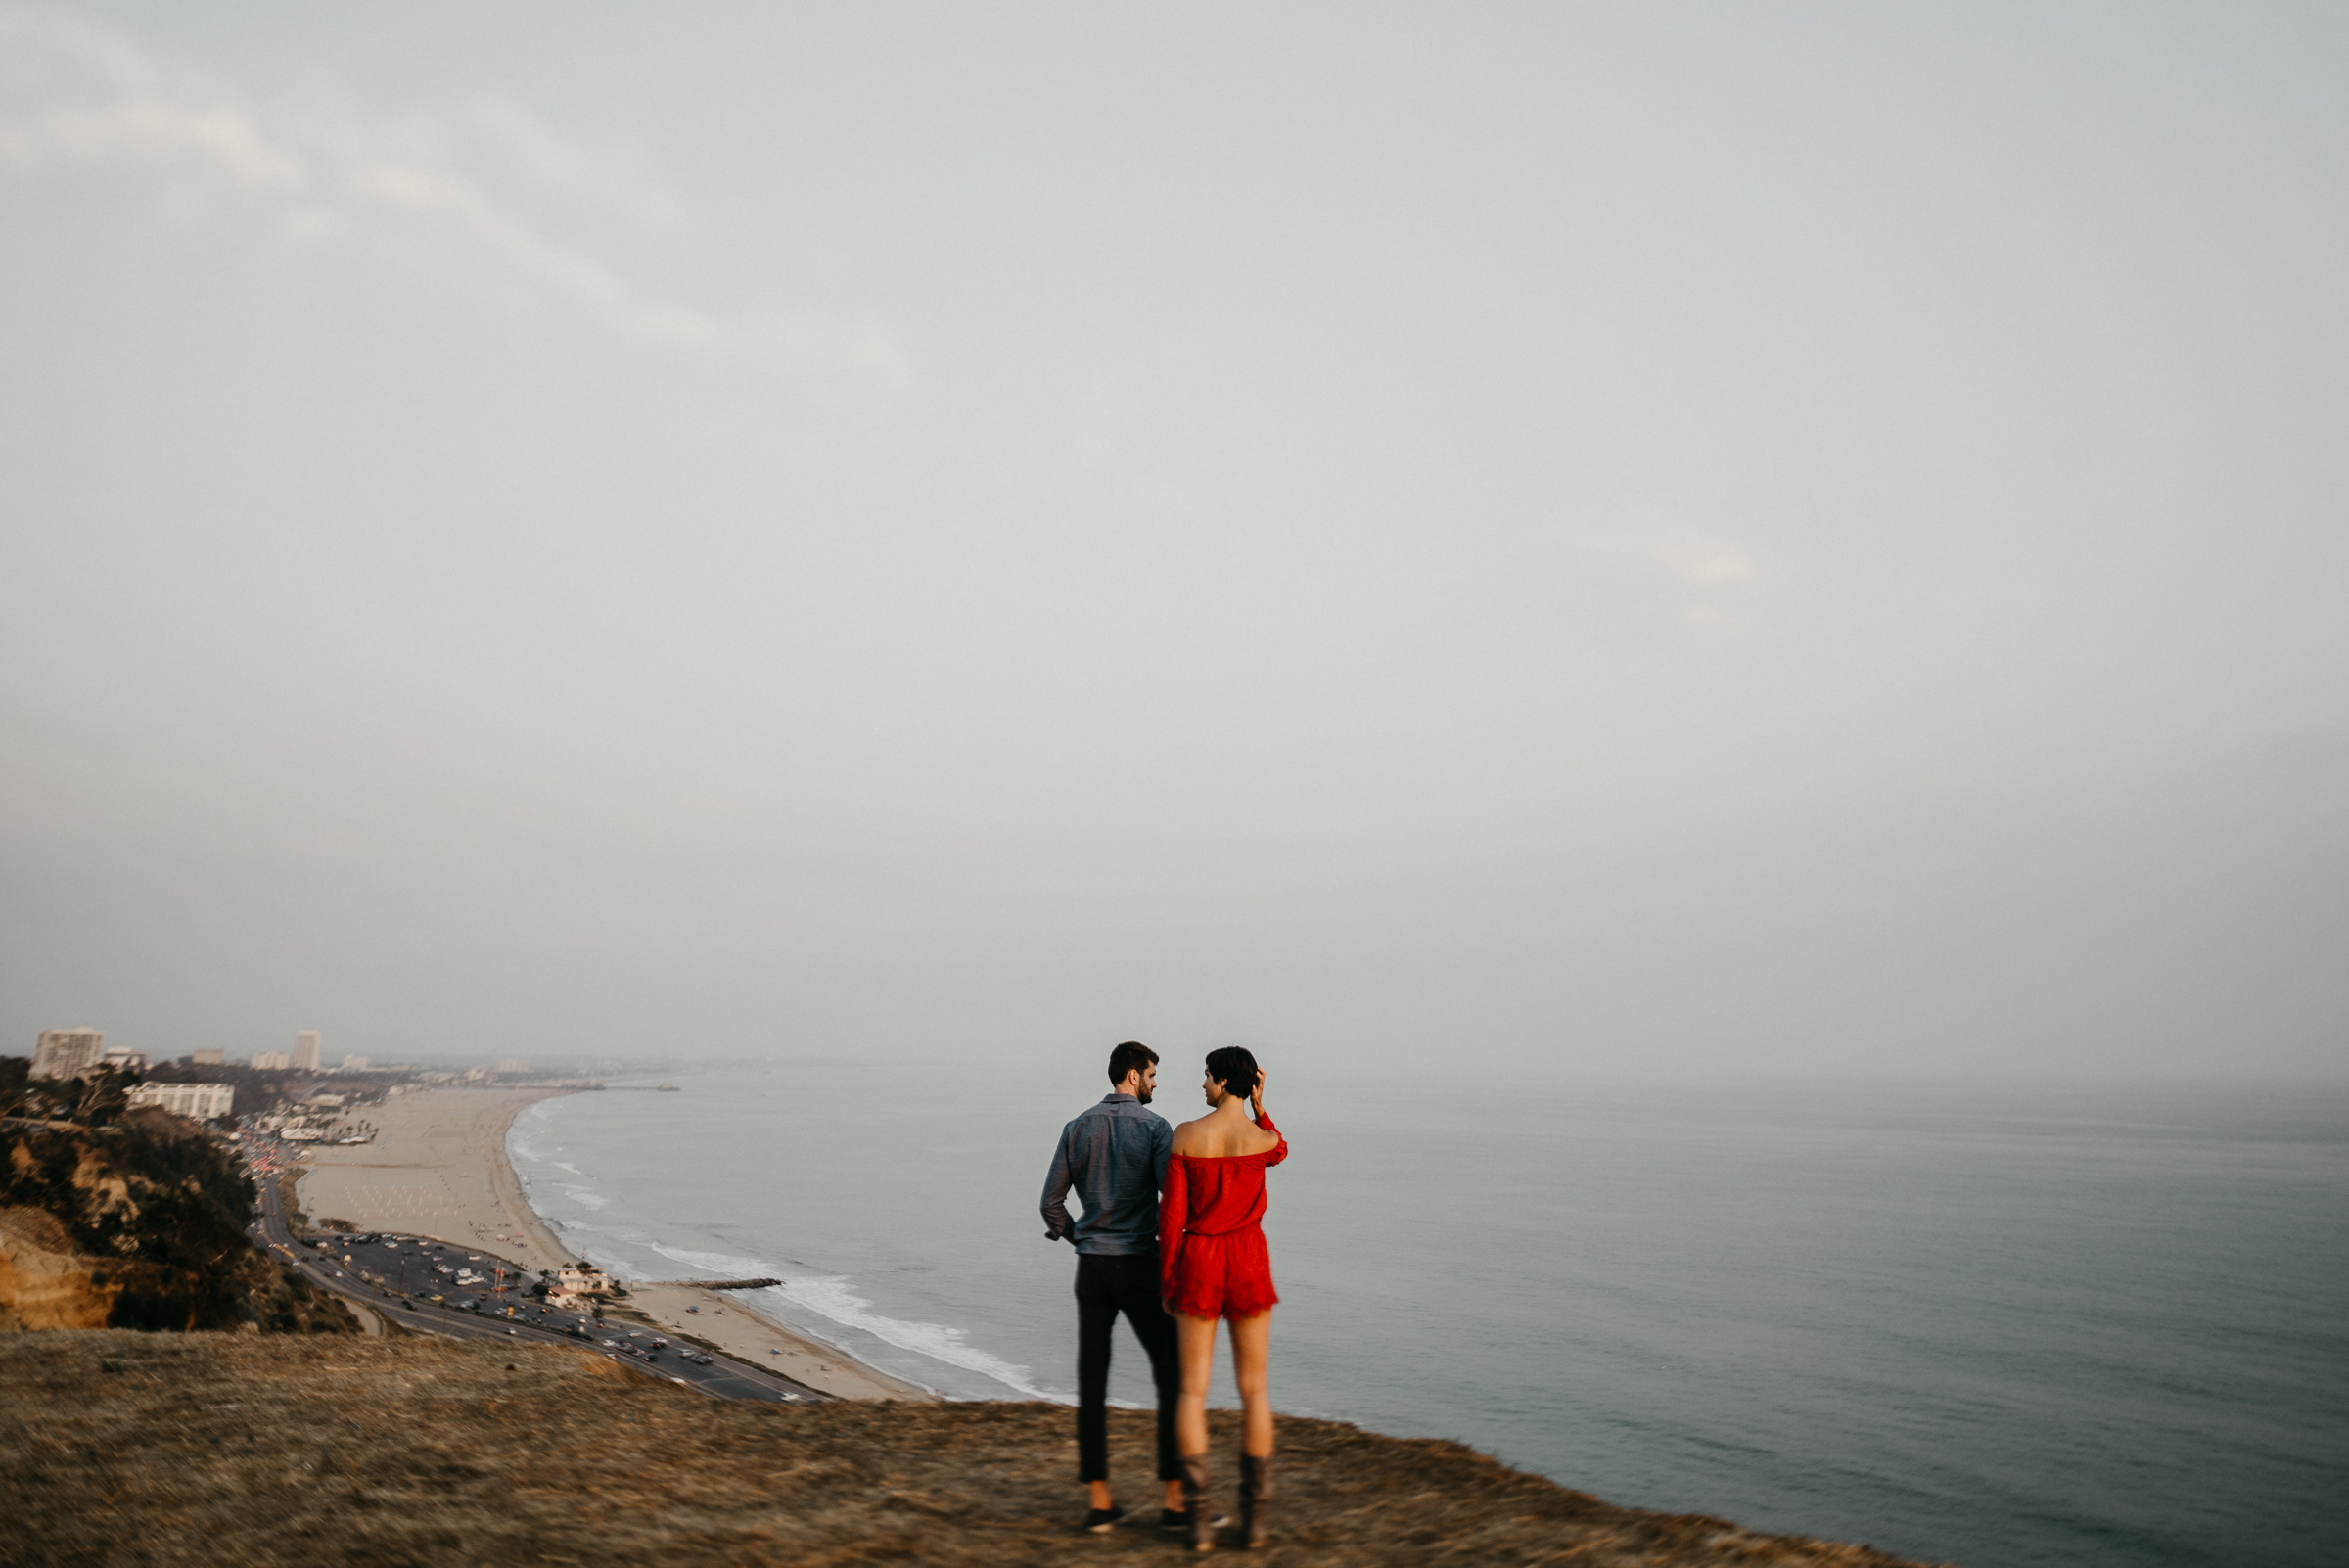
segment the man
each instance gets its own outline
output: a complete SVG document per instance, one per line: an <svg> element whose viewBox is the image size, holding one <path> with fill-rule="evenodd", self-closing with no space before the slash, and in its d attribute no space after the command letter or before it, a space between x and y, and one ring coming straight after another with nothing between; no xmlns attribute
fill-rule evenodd
<svg viewBox="0 0 2349 1568"><path fill-rule="evenodd" d="M1090 1489L1085 1529L1104 1534L1123 1516L1108 1484L1106 1397L1114 1321L1122 1311L1149 1357L1158 1393L1158 1474L1166 1489L1161 1525L1177 1529L1183 1524L1180 1464L1173 1425L1181 1383L1175 1327L1161 1304L1157 1247L1158 1200L1173 1140L1170 1124L1145 1108L1153 1098L1158 1054L1140 1042L1127 1041L1114 1048L1107 1068L1113 1091L1065 1127L1047 1176L1040 1208L1050 1241L1073 1239L1078 1258L1076 1287L1080 1325L1078 1434L1082 1479ZM1082 1203L1082 1216L1072 1222L1065 1199L1073 1186Z"/></svg>

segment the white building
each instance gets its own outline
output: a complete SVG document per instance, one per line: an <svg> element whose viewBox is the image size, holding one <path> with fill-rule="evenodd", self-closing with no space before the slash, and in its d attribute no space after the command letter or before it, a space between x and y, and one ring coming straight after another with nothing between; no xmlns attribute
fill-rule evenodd
<svg viewBox="0 0 2349 1568"><path fill-rule="evenodd" d="M285 1052L258 1052L253 1055L251 1065L255 1069L282 1070L292 1066L289 1054Z"/></svg>
<svg viewBox="0 0 2349 1568"><path fill-rule="evenodd" d="M369 1065L369 1058L362 1055L346 1055L342 1062L341 1071L349 1072L365 1072Z"/></svg>
<svg viewBox="0 0 2349 1568"><path fill-rule="evenodd" d="M190 1059L194 1065L223 1065L223 1052L219 1048L194 1050Z"/></svg>
<svg viewBox="0 0 2349 1568"><path fill-rule="evenodd" d="M229 1115L233 1107L235 1090L233 1085L224 1084L178 1084L150 1083L137 1085L129 1093L130 1106L157 1105L172 1114L200 1121L215 1120Z"/></svg>
<svg viewBox="0 0 2349 1568"><path fill-rule="evenodd" d="M104 1058L104 1031L82 1027L72 1029L44 1031L39 1034L30 1076L37 1079L70 1080L80 1076Z"/></svg>
<svg viewBox="0 0 2349 1568"><path fill-rule="evenodd" d="M519 1059L501 1059L496 1066L496 1071L501 1074L516 1075L524 1074L530 1071L530 1062Z"/></svg>
<svg viewBox="0 0 2349 1568"><path fill-rule="evenodd" d="M148 1070L149 1062L147 1053L117 1046L105 1048L101 1060L101 1065L121 1072L134 1072L143 1073Z"/></svg>
<svg viewBox="0 0 2349 1568"><path fill-rule="evenodd" d="M313 1030L298 1031L292 1065L297 1071L318 1072L320 1065L320 1032Z"/></svg>
<svg viewBox="0 0 2349 1568"><path fill-rule="evenodd" d="M608 1295L612 1288L609 1276L600 1268L590 1266L566 1266L558 1270L548 1285L547 1303L559 1310L583 1311L593 1305L592 1298L599 1295Z"/></svg>

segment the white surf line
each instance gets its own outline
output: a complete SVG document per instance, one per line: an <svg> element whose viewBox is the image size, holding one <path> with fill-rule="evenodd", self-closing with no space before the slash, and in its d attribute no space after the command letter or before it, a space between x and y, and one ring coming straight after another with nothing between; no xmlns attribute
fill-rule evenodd
<svg viewBox="0 0 2349 1568"><path fill-rule="evenodd" d="M651 1242L652 1251L695 1268L754 1277L783 1277L783 1285L735 1293L756 1310L761 1295L798 1308L843 1327L861 1331L894 1347L990 1379L1030 1398L1054 1401L1061 1398L1036 1385L1031 1370L968 1342L968 1330L955 1325L898 1319L873 1311L871 1302L855 1293L848 1276L795 1273L759 1259L674 1248ZM772 1310L762 1313L787 1328L795 1326L784 1313Z"/></svg>

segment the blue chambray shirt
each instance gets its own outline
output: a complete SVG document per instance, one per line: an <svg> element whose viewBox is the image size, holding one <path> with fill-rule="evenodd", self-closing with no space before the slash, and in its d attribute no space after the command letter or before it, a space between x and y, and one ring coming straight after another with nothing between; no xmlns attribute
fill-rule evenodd
<svg viewBox="0 0 2349 1568"><path fill-rule="evenodd" d="M1157 1250L1157 1204L1174 1136L1172 1126L1129 1094L1114 1092L1066 1125L1050 1166L1040 1207L1050 1240L1072 1239L1080 1256L1154 1255ZM1065 1200L1073 1185L1082 1205L1082 1216L1072 1222Z"/></svg>

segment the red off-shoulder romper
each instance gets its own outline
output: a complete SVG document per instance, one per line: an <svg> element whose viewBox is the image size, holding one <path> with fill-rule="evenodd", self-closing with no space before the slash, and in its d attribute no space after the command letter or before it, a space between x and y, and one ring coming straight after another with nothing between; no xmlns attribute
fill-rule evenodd
<svg viewBox="0 0 2349 1568"><path fill-rule="evenodd" d="M1264 1172L1288 1156L1284 1135L1273 1149L1261 1154L1209 1157L1171 1155L1168 1161L1160 1207L1159 1247L1162 1268L1162 1294L1177 1313L1189 1316L1238 1318L1256 1315L1277 1303L1261 1222L1267 1207ZM1268 1115L1259 1115L1259 1126L1277 1134L1279 1130Z"/></svg>

